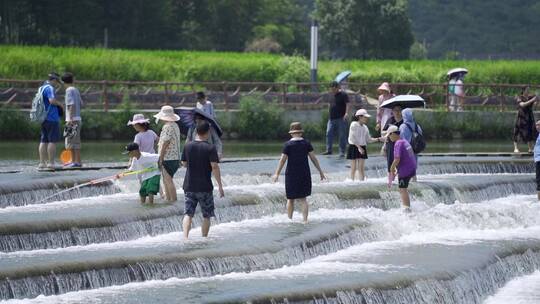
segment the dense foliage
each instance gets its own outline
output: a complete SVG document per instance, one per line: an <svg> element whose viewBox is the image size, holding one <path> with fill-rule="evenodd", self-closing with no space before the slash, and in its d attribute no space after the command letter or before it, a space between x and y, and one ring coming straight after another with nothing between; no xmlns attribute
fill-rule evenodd
<svg viewBox="0 0 540 304"><path fill-rule="evenodd" d="M49 71L54 70L59 72L72 71L78 79L91 80L191 81L239 81L294 82L309 81L309 65L307 59L297 56L285 56L255 53L209 52L166 51L117 50L68 48L0 46L0 78L33 79L43 79ZM351 81L376 83L384 81L393 82L421 82L440 83L444 81L447 70L460 66L468 68L470 72L466 78L467 83L514 83L519 84L540 83L540 61L458 61L408 60L394 61L390 60L370 61L355 60L339 61L320 61L319 68L319 81L330 81L342 70L352 70Z"/></svg>

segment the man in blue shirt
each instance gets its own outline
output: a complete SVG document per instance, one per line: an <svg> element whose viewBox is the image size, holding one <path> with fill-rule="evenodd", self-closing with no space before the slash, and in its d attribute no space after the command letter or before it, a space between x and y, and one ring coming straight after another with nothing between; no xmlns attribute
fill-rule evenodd
<svg viewBox="0 0 540 304"><path fill-rule="evenodd" d="M63 109L62 103L57 100L55 94L55 86L61 86L60 77L57 73L52 72L48 76L48 80L44 82L40 88L43 87L43 101L47 112L47 116L45 120L41 125L41 133L39 149L39 153L40 161L38 169L43 169L54 170L54 162L56 151L56 142L60 141L61 138L60 133L60 114L59 109Z"/></svg>

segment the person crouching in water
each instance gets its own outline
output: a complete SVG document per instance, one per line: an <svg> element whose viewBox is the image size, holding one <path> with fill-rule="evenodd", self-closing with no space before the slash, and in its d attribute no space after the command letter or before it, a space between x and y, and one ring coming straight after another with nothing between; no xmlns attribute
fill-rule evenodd
<svg viewBox="0 0 540 304"><path fill-rule="evenodd" d="M287 211L289 219L292 219L294 208L294 203L296 199L302 203L303 222L307 224L308 214L308 206L306 197L311 195L312 185L310 167L309 168L308 156L319 172L321 180L327 179L326 178L314 153L311 143L302 137L303 133L302 127L300 122L291 122L289 134L293 137L284 144L281 158L274 176L272 178L273 182L277 182L282 169L287 161L287 166L285 174L285 183L287 202Z"/></svg>
<svg viewBox="0 0 540 304"><path fill-rule="evenodd" d="M347 155L347 159L351 160L351 179L355 181L356 170L359 174L359 180L365 180L365 161L368 157L367 150L367 143L380 141L379 138L372 138L367 125L368 119L370 116L365 109L359 109L356 113L350 126L348 141L349 145Z"/></svg>
<svg viewBox="0 0 540 304"><path fill-rule="evenodd" d="M183 234L185 239L188 239L195 210L198 204L200 204L203 221L201 226L202 236L207 238L210 227L210 217L215 217L214 208L213 186L211 178L212 173L218 185L219 196L224 198L218 155L216 147L208 142L208 138L210 133L210 124L206 121L202 121L197 123L196 129L197 135L195 139L184 147L181 158L182 165L187 168L185 175L183 186L185 201L183 224Z"/></svg>
<svg viewBox="0 0 540 304"><path fill-rule="evenodd" d="M410 197L407 188L412 177L416 176L416 159L411 145L405 140L400 138L400 132L397 126L392 125L387 130L387 136L394 145L393 161L389 172L395 176L397 173L399 184L399 190L403 206L405 212L410 212Z"/></svg>
<svg viewBox="0 0 540 304"><path fill-rule="evenodd" d="M133 142L126 146L124 154L127 154L132 160L131 165L127 172L145 170L142 172L137 174L137 177L141 185L139 192L141 204L146 203L146 199L148 196L148 204L154 204L154 195L159 194L160 180L161 173L158 167L159 155L145 152L140 152L138 144Z"/></svg>

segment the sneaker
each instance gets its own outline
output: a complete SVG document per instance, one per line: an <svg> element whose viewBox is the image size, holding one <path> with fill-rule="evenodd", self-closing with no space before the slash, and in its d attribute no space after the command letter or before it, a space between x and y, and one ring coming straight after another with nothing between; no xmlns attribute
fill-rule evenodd
<svg viewBox="0 0 540 304"><path fill-rule="evenodd" d="M73 165L73 163L71 162L67 162L69 163L63 164L63 167L69 167Z"/></svg>
<svg viewBox="0 0 540 304"><path fill-rule="evenodd" d="M77 163L69 163L65 165L64 164L64 168L78 168L82 167L81 164Z"/></svg>
<svg viewBox="0 0 540 304"><path fill-rule="evenodd" d="M326 152L321 153L321 155L332 155L332 152L328 151L324 151Z"/></svg>
<svg viewBox="0 0 540 304"><path fill-rule="evenodd" d="M46 168L46 164L44 163L39 163L38 167L36 168L41 169L45 169Z"/></svg>

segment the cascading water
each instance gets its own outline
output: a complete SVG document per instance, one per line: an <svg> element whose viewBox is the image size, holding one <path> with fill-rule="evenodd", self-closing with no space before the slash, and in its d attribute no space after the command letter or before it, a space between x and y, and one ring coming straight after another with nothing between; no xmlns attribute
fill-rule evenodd
<svg viewBox="0 0 540 304"><path fill-rule="evenodd" d="M21 299L30 303L159 303L172 302L193 303L210 302L343 303L480 303L491 296L490 301L498 300L514 281L540 270L540 206L533 195L536 190L531 161L484 157L475 161L443 158L420 158L419 183L411 183L413 214L402 214L397 188L389 190L386 185L384 160L373 156L367 165L368 180L362 183L347 181L347 163L329 159L322 159L323 168L329 171L330 182L315 182L310 202L310 223L291 222L286 217L283 184L269 184L269 174L275 167L275 161L223 164L226 198L216 200L216 214L209 238L201 238L196 227L189 242L181 238L182 193L178 203L141 206L137 201L137 182L131 179L88 188L38 203L38 198L112 172L74 173L64 179L53 175L45 179L14 177L17 182L0 180L0 300L15 304ZM201 218L197 212L193 226L200 227ZM507 284L500 296L496 291ZM181 186L180 176L175 182Z"/></svg>

